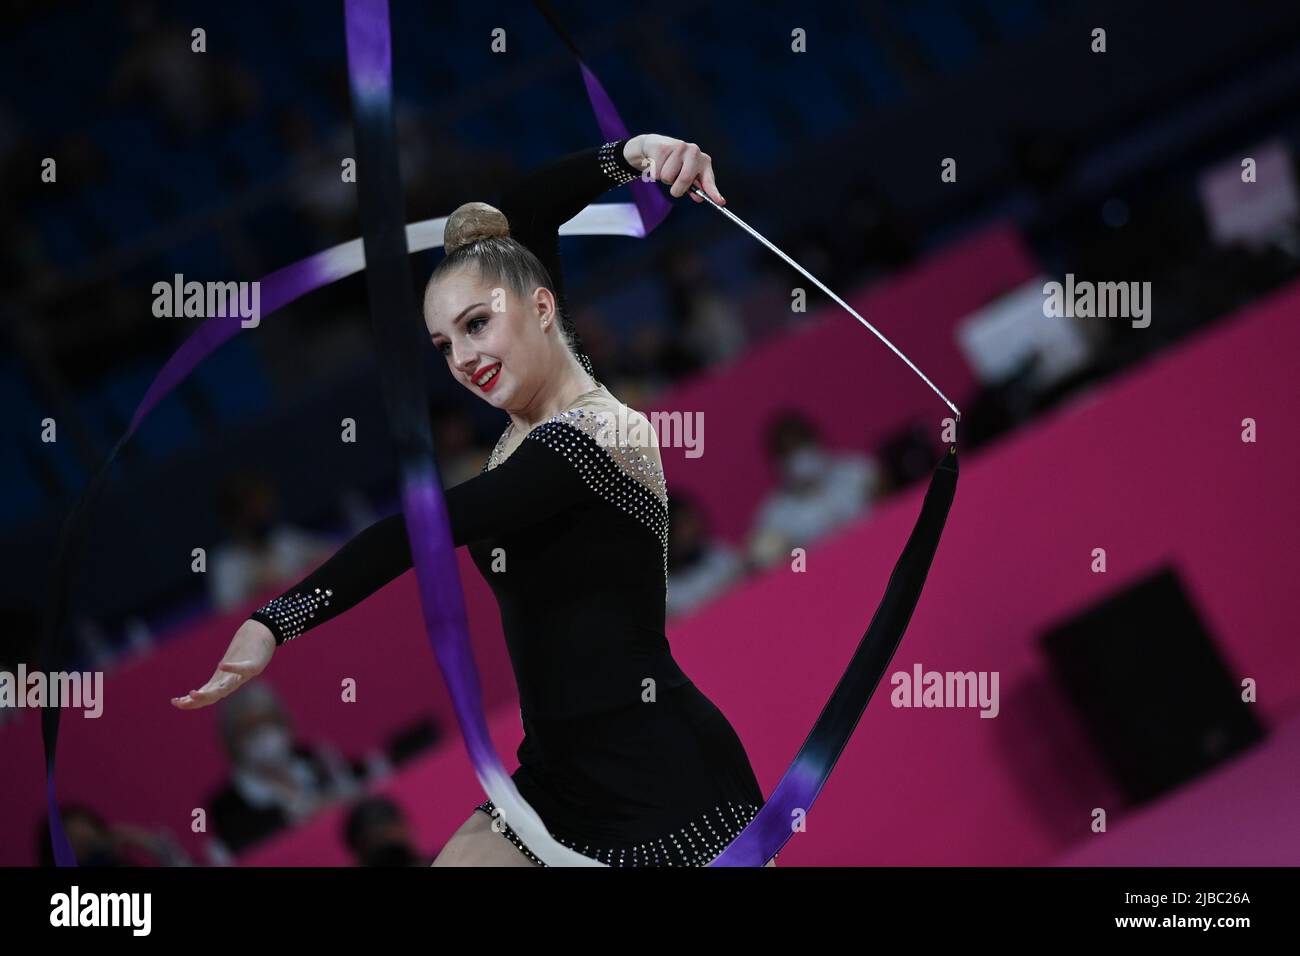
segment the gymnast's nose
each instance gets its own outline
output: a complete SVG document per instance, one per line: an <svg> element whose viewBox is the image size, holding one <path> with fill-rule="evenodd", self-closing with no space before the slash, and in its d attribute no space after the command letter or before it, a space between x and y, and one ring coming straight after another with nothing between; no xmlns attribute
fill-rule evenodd
<svg viewBox="0 0 1300 956"><path fill-rule="evenodd" d="M471 375L478 364L478 356L476 351L466 346L464 347L459 346L453 341L452 346L452 357L453 363L462 374L467 378Z"/></svg>

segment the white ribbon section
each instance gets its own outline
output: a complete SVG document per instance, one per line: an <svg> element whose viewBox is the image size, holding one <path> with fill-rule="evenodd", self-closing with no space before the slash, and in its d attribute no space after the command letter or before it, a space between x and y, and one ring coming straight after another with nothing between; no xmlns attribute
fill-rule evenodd
<svg viewBox="0 0 1300 956"><path fill-rule="evenodd" d="M637 207L632 203L590 205L559 227L559 235L621 235L641 238L645 235ZM314 256L320 269L333 281L363 270L365 266L363 241L359 238L339 244ZM406 228L408 251L414 253L442 247L447 216L409 224Z"/></svg>

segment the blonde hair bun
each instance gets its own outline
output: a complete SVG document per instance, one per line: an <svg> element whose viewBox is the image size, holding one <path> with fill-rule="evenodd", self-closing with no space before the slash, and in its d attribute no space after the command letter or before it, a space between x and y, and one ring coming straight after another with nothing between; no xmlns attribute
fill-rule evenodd
<svg viewBox="0 0 1300 956"><path fill-rule="evenodd" d="M449 254L460 247L483 238L509 236L509 224L505 214L492 205L481 202L468 202L456 208L448 217L444 230L444 251Z"/></svg>

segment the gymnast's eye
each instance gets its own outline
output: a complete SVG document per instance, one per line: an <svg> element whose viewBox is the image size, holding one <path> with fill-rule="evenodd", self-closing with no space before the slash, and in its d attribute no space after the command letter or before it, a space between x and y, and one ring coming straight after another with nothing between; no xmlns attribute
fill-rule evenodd
<svg viewBox="0 0 1300 956"><path fill-rule="evenodd" d="M445 356L448 354L449 342L444 341L444 342L437 344L436 347L440 353Z"/></svg>
<svg viewBox="0 0 1300 956"><path fill-rule="evenodd" d="M486 324L488 320L487 317L481 316L476 316L468 321L466 325L467 330L472 334L476 331L474 327L476 323L482 322L481 323Z"/></svg>

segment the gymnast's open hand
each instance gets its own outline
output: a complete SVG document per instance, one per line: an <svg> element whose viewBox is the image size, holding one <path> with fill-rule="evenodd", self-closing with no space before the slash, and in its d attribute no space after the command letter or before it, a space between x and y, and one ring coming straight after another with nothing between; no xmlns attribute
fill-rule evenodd
<svg viewBox="0 0 1300 956"><path fill-rule="evenodd" d="M677 199L686 194L693 183L721 206L727 202L718 191L714 179L711 157L695 144L659 134L639 134L628 139L624 146L624 156L630 164L650 169L654 179L671 185L670 194ZM698 204L704 201L697 194L690 193L691 199Z"/></svg>
<svg viewBox="0 0 1300 956"><path fill-rule="evenodd" d="M248 619L237 631L216 671L204 686L181 697L173 697L171 701L178 709L195 709L207 706L229 695L265 669L276 647L275 639L269 628L257 621Z"/></svg>

